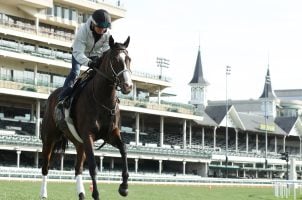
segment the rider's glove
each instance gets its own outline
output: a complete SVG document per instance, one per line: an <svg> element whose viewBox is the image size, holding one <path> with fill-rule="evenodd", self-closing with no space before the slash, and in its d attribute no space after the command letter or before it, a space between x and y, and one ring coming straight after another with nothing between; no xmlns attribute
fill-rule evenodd
<svg viewBox="0 0 302 200"><path fill-rule="evenodd" d="M96 56L97 57L92 57L90 61L88 63L88 67L91 68L98 68L100 64L100 58Z"/></svg>

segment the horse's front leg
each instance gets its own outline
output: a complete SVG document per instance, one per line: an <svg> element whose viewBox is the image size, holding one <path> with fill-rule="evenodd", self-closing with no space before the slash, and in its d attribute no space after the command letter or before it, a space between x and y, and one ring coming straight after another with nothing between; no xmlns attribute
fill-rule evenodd
<svg viewBox="0 0 302 200"><path fill-rule="evenodd" d="M80 200L84 200L85 198L85 191L83 182L82 178L83 164L85 160L85 157L84 148L82 144L78 144L80 145L74 145L76 146L77 156L76 160L75 169L76 183L77 191L79 199Z"/></svg>
<svg viewBox="0 0 302 200"><path fill-rule="evenodd" d="M46 143L47 142L43 143L42 156L43 160L42 165L42 183L41 187L40 194L41 199L46 199L47 197L47 178L49 167L49 163L51 156L53 147L53 143L52 142Z"/></svg>
<svg viewBox="0 0 302 200"><path fill-rule="evenodd" d="M122 142L120 134L120 130L117 128L113 130L113 135L115 136L115 140L114 140L118 149L119 149L121 156L123 165L122 178L123 179L122 184L120 184L119 188L119 192L121 196L127 196L128 194L128 178L129 176L128 169L127 154L126 145Z"/></svg>
<svg viewBox="0 0 302 200"><path fill-rule="evenodd" d="M84 142L84 146L85 150L86 158L88 162L89 171L92 181L93 188L92 195L93 199L95 200L99 200L99 193L97 187L96 179L97 173L97 168L94 154L93 147L94 141L93 137L91 133L90 132Z"/></svg>

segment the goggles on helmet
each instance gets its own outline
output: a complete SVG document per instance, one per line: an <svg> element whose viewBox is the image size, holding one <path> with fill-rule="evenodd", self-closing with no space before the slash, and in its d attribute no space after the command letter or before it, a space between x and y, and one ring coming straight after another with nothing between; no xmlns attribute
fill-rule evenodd
<svg viewBox="0 0 302 200"><path fill-rule="evenodd" d="M96 23L96 22L93 18L92 20L93 24L98 27L103 28L110 28L111 27L111 23L107 22L102 22Z"/></svg>

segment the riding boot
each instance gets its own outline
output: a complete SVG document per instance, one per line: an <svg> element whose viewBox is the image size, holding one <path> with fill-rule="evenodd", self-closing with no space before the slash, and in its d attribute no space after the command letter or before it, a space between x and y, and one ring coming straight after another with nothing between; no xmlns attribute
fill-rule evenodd
<svg viewBox="0 0 302 200"><path fill-rule="evenodd" d="M63 88L63 89L59 95L58 98L58 103L55 108L55 121L58 127L61 129L65 128L65 117L64 110L69 107L69 102L68 98L70 95L72 91L72 87L66 87L68 88Z"/></svg>

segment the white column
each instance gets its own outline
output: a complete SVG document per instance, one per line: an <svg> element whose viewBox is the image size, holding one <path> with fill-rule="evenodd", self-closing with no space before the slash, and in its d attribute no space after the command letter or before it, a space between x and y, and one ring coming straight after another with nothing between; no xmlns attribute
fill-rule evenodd
<svg viewBox="0 0 302 200"><path fill-rule="evenodd" d="M192 125L190 120L189 127L189 148L191 148L192 144Z"/></svg>
<svg viewBox="0 0 302 200"><path fill-rule="evenodd" d="M275 153L277 153L277 136L275 136Z"/></svg>
<svg viewBox="0 0 302 200"><path fill-rule="evenodd" d="M296 181L297 179L296 164L296 159L294 158L290 158L289 169L290 167L289 172L289 180L293 180Z"/></svg>
<svg viewBox="0 0 302 200"><path fill-rule="evenodd" d="M258 153L258 134L256 134L256 150Z"/></svg>
<svg viewBox="0 0 302 200"><path fill-rule="evenodd" d="M158 104L161 104L161 87L159 87L158 90Z"/></svg>
<svg viewBox="0 0 302 200"><path fill-rule="evenodd" d="M186 149L186 120L184 120L183 123L183 149Z"/></svg>
<svg viewBox="0 0 302 200"><path fill-rule="evenodd" d="M36 137L39 137L40 131L40 101L38 98L36 101L36 116L35 129L35 133Z"/></svg>
<svg viewBox="0 0 302 200"><path fill-rule="evenodd" d="M17 155L17 168L21 167L20 166L20 160L21 150L18 150L16 151Z"/></svg>
<svg viewBox="0 0 302 200"><path fill-rule="evenodd" d="M34 121L34 116L35 104L31 104L31 108L30 121Z"/></svg>
<svg viewBox="0 0 302 200"><path fill-rule="evenodd" d="M104 157L102 156L99 157L100 161L99 169L102 174L103 171L103 161Z"/></svg>
<svg viewBox="0 0 302 200"><path fill-rule="evenodd" d="M205 134L204 130L204 126L202 129L202 149L204 149L204 144L205 146L204 141L205 143L204 138Z"/></svg>
<svg viewBox="0 0 302 200"><path fill-rule="evenodd" d="M302 148L301 137L299 137L299 146L300 150L299 148L299 154L301 158L302 155Z"/></svg>
<svg viewBox="0 0 302 200"><path fill-rule="evenodd" d="M235 129L235 147L237 153L238 151L238 131L239 130Z"/></svg>
<svg viewBox="0 0 302 200"><path fill-rule="evenodd" d="M286 150L286 136L284 136L283 139L283 152L287 151Z"/></svg>
<svg viewBox="0 0 302 200"><path fill-rule="evenodd" d="M135 158L135 173L138 173L138 163L139 159L137 158Z"/></svg>
<svg viewBox="0 0 302 200"><path fill-rule="evenodd" d="M39 30L39 18L37 17L36 16L35 20L36 34L38 34Z"/></svg>
<svg viewBox="0 0 302 200"><path fill-rule="evenodd" d="M187 174L186 173L186 161L183 161L183 175Z"/></svg>
<svg viewBox="0 0 302 200"><path fill-rule="evenodd" d="M34 68L34 85L37 86L38 84L38 65L39 64L35 63Z"/></svg>
<svg viewBox="0 0 302 200"><path fill-rule="evenodd" d="M159 174L163 173L162 172L162 160L159 160Z"/></svg>
<svg viewBox="0 0 302 200"><path fill-rule="evenodd" d="M160 147L163 147L164 139L164 117L162 116L160 116Z"/></svg>
<svg viewBox="0 0 302 200"><path fill-rule="evenodd" d="M133 91L132 89L133 93L133 100L136 100L137 98L137 87L136 82L133 82Z"/></svg>
<svg viewBox="0 0 302 200"><path fill-rule="evenodd" d="M214 131L213 144L213 148L216 149L216 131L217 127L214 127Z"/></svg>
<svg viewBox="0 0 302 200"><path fill-rule="evenodd" d="M64 154L61 154L61 171L65 170L64 169Z"/></svg>
<svg viewBox="0 0 302 200"><path fill-rule="evenodd" d="M139 136L140 124L139 126L140 118L140 114L138 113L136 113L136 128L135 135L136 133L135 138L136 146L140 145L139 144Z"/></svg>
<svg viewBox="0 0 302 200"><path fill-rule="evenodd" d="M248 133L246 133L246 152L248 153L249 146L249 142Z"/></svg>
<svg viewBox="0 0 302 200"><path fill-rule="evenodd" d="M35 155L35 165L37 169L39 166L39 152L37 151Z"/></svg>

